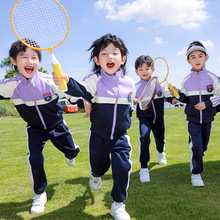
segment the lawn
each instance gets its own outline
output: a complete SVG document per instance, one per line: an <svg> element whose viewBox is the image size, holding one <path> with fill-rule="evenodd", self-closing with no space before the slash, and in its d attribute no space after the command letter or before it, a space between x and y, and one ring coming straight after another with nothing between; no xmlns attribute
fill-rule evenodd
<svg viewBox="0 0 220 220"><path fill-rule="evenodd" d="M100 190L96 192L90 190L89 184L90 170L88 158L88 141L90 130L89 131L90 124L89 119L82 119L84 113L63 114L75 141L80 146L81 151L77 157L75 167L68 167L65 162L64 155L60 152L49 142L47 142L44 150L45 162L45 168L48 180L48 186L46 189L48 200L45 206L45 212L41 214L30 214L29 212L34 194L31 189L26 161L27 150L25 124L20 117L0 117L0 219L12 220L35 219L71 220L108 219L113 219L109 213L112 199L110 195L112 186L111 169L102 178L102 186ZM132 150L132 156L131 158L133 163L127 200L125 200L126 208L132 219L168 220L184 220L189 219L220 220L220 149L219 145L220 141L220 114L216 116L208 150L204 158L204 171L202 175L205 187L201 188L193 188L190 183L189 160L188 131L187 130L184 109L165 109L166 141L167 165L158 165L154 141L152 137L151 148L151 159L149 167L151 181L148 183L140 183L139 178L139 174L140 166L139 162L138 131L138 122L134 113L132 121L132 125L128 132L131 138Z"/></svg>

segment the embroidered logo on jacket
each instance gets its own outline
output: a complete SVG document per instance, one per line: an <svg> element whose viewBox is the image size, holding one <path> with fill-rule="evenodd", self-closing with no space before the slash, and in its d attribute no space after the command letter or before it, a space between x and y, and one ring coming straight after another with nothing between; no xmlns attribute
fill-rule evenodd
<svg viewBox="0 0 220 220"><path fill-rule="evenodd" d="M206 87L208 92L212 92L213 90L213 85L211 83L210 85L206 85L208 86Z"/></svg>
<svg viewBox="0 0 220 220"><path fill-rule="evenodd" d="M53 98L52 97L51 93L45 93L47 94L43 94L44 99L45 101L49 101Z"/></svg>
<svg viewBox="0 0 220 220"><path fill-rule="evenodd" d="M162 93L159 89L156 93L156 94L159 98L162 94Z"/></svg>

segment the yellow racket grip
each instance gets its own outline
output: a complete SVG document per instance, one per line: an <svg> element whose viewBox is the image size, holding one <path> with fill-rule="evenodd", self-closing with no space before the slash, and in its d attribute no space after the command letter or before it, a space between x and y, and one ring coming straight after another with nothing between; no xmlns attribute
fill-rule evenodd
<svg viewBox="0 0 220 220"><path fill-rule="evenodd" d="M168 87L170 90L172 89L174 93L174 96L177 98L179 98L179 94L175 88L173 87L171 83L170 84L169 82Z"/></svg>
<svg viewBox="0 0 220 220"><path fill-rule="evenodd" d="M61 79L61 85L59 86L61 90L65 90L66 91L67 90L67 86L65 80L62 76L62 72L61 67L59 63L55 64L52 64L52 65L54 72L55 73L57 77Z"/></svg>
<svg viewBox="0 0 220 220"><path fill-rule="evenodd" d="M52 65L54 72L55 73L57 77L61 79L61 82L60 89L64 91L67 91L67 86L65 80L62 76L63 72L62 73L61 67L58 61L53 53L51 53Z"/></svg>

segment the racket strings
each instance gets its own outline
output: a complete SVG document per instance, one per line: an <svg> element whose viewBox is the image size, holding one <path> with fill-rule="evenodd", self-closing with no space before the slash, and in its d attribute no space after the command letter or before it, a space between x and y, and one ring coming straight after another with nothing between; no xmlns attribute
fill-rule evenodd
<svg viewBox="0 0 220 220"><path fill-rule="evenodd" d="M28 38L32 40L37 42L42 49L50 48L54 47L62 42L65 38L68 33L68 19L63 9L58 3L53 0L20 0L15 6L13 11L12 20L14 28L17 34L21 39ZM36 45L29 45L34 47Z"/></svg>
<svg viewBox="0 0 220 220"><path fill-rule="evenodd" d="M150 81L148 85L144 90L142 93L142 98L140 103L139 104L141 109L145 109L147 107L151 100L153 95L155 92L156 83L153 79L152 81Z"/></svg>

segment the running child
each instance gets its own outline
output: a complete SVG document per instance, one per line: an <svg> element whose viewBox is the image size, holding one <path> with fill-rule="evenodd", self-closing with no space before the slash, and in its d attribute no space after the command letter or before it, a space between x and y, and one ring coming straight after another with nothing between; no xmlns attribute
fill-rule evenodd
<svg viewBox="0 0 220 220"><path fill-rule="evenodd" d="M71 134L62 116L63 111L58 102L59 96L70 98L67 94L61 93L57 86L55 84L52 77L47 74L42 73L38 71L39 64L41 60L41 52L38 50L34 50L28 47L19 41L15 41L11 46L9 53L14 68L20 72L11 78L0 80L0 99L11 99L17 110L20 115L27 124L26 130L27 136L27 143L28 147L27 162L33 191L35 194L30 212L33 213L40 213L44 211L44 206L47 200L45 189L47 185L47 180L44 168L44 160L43 151L46 141L51 140L55 147L64 153L66 162L69 166L73 166L75 162L75 158L79 151L79 147L74 144ZM37 43L28 39L23 39L27 43Z"/></svg>
<svg viewBox="0 0 220 220"><path fill-rule="evenodd" d="M140 182L150 182L150 177L149 173L148 164L150 160L150 152L149 148L151 140L150 139L150 133L152 129L155 140L159 165L163 165L168 163L165 156L165 136L164 113L164 97L172 104L176 104L176 99L172 97L167 87L163 83L159 85L157 90L156 95L150 107L146 110L141 110L137 101L138 98L141 94L146 85L151 77L151 72L153 73L155 69L154 65L153 60L150 56L146 56L142 55L136 59L135 64L135 70L136 74L140 77L140 81L135 84L136 88L136 98L134 102L137 106L136 113L139 120L139 129L140 135L139 142L140 152L140 156L139 160L141 165L140 176Z"/></svg>
<svg viewBox="0 0 220 220"><path fill-rule="evenodd" d="M130 157L131 151L131 147L127 130L131 124L130 112L133 101L134 89L135 87L132 79L125 75L126 71L126 61L128 50L121 39L114 35L106 34L94 42L89 49L91 52L90 60L93 61L93 73L85 77L83 81L78 81L68 77L66 73L63 76L66 80L68 88L67 94L84 98L91 103L92 108L90 117L91 123L91 131L89 143L89 152L91 172L90 183L91 190L98 190L101 186L101 178L109 169L111 164L113 181L113 187L111 193L113 200L110 213L115 219L129 220L130 216L126 211L123 202L127 197L127 191L129 183L129 177L131 170L131 162ZM54 79L57 85L61 83L60 79L54 75Z"/></svg>
<svg viewBox="0 0 220 220"><path fill-rule="evenodd" d="M193 187L203 187L204 183L201 177L201 173L203 172L203 157L207 149L213 124L214 117L216 113L216 107L220 102L220 83L218 77L214 74L206 69L205 64L208 59L208 55L206 49L202 43L198 41L193 41L189 46L186 52L187 62L192 66L191 73L187 76L184 79L181 86L181 91L179 101L185 103L186 103L185 112L187 119L187 123L189 135L190 159L191 182Z"/></svg>

